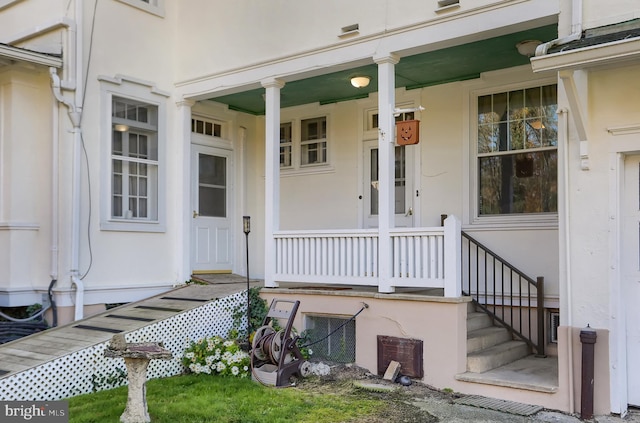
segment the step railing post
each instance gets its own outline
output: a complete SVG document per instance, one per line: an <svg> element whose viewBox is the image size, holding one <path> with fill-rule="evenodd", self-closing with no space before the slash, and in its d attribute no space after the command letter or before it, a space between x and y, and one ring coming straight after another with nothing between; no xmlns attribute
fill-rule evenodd
<svg viewBox="0 0 640 423"><path fill-rule="evenodd" d="M537 357L546 357L545 350L545 319L544 296L544 277L537 277L537 327Z"/></svg>
<svg viewBox="0 0 640 423"><path fill-rule="evenodd" d="M444 220L444 297L459 297L462 295L461 282L461 256L462 252L461 247L462 243L461 226L461 222L455 216L451 215Z"/></svg>

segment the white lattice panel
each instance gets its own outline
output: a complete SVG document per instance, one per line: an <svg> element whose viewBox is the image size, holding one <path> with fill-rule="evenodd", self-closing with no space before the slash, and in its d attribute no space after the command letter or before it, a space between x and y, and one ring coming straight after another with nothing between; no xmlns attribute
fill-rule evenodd
<svg viewBox="0 0 640 423"><path fill-rule="evenodd" d="M0 379L0 399L4 401L14 400L31 401L57 400L93 391L94 387L93 379L113 376L118 374L118 369L125 370L124 359L104 358L103 352L109 342L104 342L64 356L28 370ZM226 336L233 323L232 313L234 309L246 299L245 291L215 301L125 334L126 342L164 342L164 346L173 353L173 360L152 360L149 366L147 375L148 379L172 376L183 373L184 369L180 361L184 350L190 341L207 336ZM127 384L125 379L123 383L109 384L102 383L100 389L109 389L119 384Z"/></svg>

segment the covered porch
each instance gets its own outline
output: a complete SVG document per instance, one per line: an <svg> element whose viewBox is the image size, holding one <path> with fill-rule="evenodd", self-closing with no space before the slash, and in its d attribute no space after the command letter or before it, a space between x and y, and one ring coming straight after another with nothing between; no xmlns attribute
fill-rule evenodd
<svg viewBox="0 0 640 423"><path fill-rule="evenodd" d="M522 218L506 225L497 215L477 224L478 196L469 185L477 165L476 140L469 134L474 126L472 89L503 91L556 83L555 77L533 82L528 57L519 54L515 45L526 39L550 40L557 37L555 11L527 10L530 18L514 24L513 17L526 15L511 11L510 26L475 32L465 25L482 26L481 14L467 16L456 23L456 36L445 42L435 26L417 29L410 39L391 34L383 52L370 43L345 43L328 51L215 77L215 87L234 87L207 92L204 81L196 81L189 88L193 98L222 104L243 116L256 114L259 127L242 130L248 141L255 132L255 152L249 153L246 181L255 181L257 187L246 198L255 194L255 205L247 199L246 213L254 216L253 250L264 251L262 296L269 300L274 298L301 299L303 306L296 327L305 329L307 316L350 317L363 301L371 306L371 316L359 319L355 362L375 370L377 334L425 340L424 359L427 366L423 382L469 393L492 392L492 396L565 409L566 399L556 357L544 362L548 379L532 389L524 383L509 384L504 381L535 368L529 362L492 380L466 375L469 355L479 352L482 336L468 335L473 329L495 331L489 324L476 327L469 319L486 321L470 303L475 299L496 316L509 320L527 340L525 355L544 349L547 309L558 303L556 295L550 303L533 283L541 262L557 262L557 218ZM422 115L421 133L428 135L420 145L401 147L396 142L396 117L412 113ZM522 273L505 264L493 253L464 237L468 231L526 267ZM317 138L301 139L305 122L319 122L328 129ZM349 80L354 75L368 75L371 84L364 88L351 87ZM398 148L414 168L398 173ZM312 145L325 160L303 156L305 146ZM543 270L555 283L557 263ZM528 246L537 242L544 247L532 255ZM500 335L500 343L510 343L514 334ZM440 40L417 46L418 39ZM299 137L291 143L288 131ZM183 108L186 122L191 109ZM236 227L241 234L239 218Z"/></svg>

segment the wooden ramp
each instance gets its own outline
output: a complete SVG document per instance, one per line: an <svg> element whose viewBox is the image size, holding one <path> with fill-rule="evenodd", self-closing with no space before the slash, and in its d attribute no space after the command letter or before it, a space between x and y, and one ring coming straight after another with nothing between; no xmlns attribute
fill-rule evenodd
<svg viewBox="0 0 640 423"><path fill-rule="evenodd" d="M219 285L190 285L169 291L160 295L136 302L127 304L67 325L49 329L5 344L0 345L0 373L2 377L34 367L72 352L77 351L102 342L109 341L114 334L130 332L202 305L207 302L228 296L246 289L246 284L238 283L228 283Z"/></svg>

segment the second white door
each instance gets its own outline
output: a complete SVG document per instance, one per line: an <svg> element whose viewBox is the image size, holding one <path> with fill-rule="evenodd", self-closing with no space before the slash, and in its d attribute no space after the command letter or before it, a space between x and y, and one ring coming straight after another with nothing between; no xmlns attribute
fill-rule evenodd
<svg viewBox="0 0 640 423"><path fill-rule="evenodd" d="M232 181L233 169L232 151L199 145L192 145L191 169L192 191L192 270L197 273L230 273L233 268L233 252L234 238L232 230L233 215L233 185Z"/></svg>

